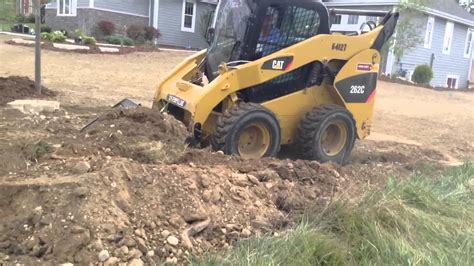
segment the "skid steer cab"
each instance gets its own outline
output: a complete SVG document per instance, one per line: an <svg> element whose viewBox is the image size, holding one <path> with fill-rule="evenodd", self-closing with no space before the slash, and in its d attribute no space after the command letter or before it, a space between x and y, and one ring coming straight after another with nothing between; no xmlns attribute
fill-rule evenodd
<svg viewBox="0 0 474 266"><path fill-rule="evenodd" d="M255 159L268 156L274 156L279 152L281 145L290 145L306 159L342 163L348 158L356 138L363 139L370 134L376 89L381 57L380 50L393 34L398 20L398 13L377 11L341 10L328 10L320 1L300 0L221 0L217 12L210 47L186 59L170 72L157 87L153 108L162 112L167 112L187 125L197 143L208 145L227 154ZM330 33L330 22L333 17L342 14L362 15L379 18L379 22L369 21L362 26L361 31L344 34Z"/></svg>

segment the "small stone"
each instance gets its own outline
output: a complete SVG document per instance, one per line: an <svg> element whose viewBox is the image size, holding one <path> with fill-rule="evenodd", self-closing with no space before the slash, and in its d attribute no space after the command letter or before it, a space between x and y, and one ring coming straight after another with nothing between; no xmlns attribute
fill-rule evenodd
<svg viewBox="0 0 474 266"><path fill-rule="evenodd" d="M85 232L86 230L85 228L78 225L75 225L71 227L71 232L74 234L79 234Z"/></svg>
<svg viewBox="0 0 474 266"><path fill-rule="evenodd" d="M200 182L202 187L204 188L208 188L211 184L211 179L209 175L203 174L200 178Z"/></svg>
<svg viewBox="0 0 474 266"><path fill-rule="evenodd" d="M176 257L168 257L165 262L165 264L177 264L178 261Z"/></svg>
<svg viewBox="0 0 474 266"><path fill-rule="evenodd" d="M73 173L78 175L88 173L91 168L90 164L88 162L84 161L77 163L72 169Z"/></svg>
<svg viewBox="0 0 474 266"><path fill-rule="evenodd" d="M143 256L143 253L139 250L135 248L134 248L130 250L129 253L127 257L130 259L137 258L137 259Z"/></svg>
<svg viewBox="0 0 474 266"><path fill-rule="evenodd" d="M110 257L109 260L108 258L106 262L105 260L104 266L113 266L118 265L118 264L120 261L120 259L116 257Z"/></svg>
<svg viewBox="0 0 474 266"><path fill-rule="evenodd" d="M260 181L259 182L258 178L253 175L249 175L251 174L247 175L248 180L255 185L259 185Z"/></svg>
<svg viewBox="0 0 474 266"><path fill-rule="evenodd" d="M42 120L45 120L46 118L46 116L45 115L41 115L38 117Z"/></svg>
<svg viewBox="0 0 474 266"><path fill-rule="evenodd" d="M163 238L167 238L170 234L171 233L167 230L163 230L161 233L161 235Z"/></svg>
<svg viewBox="0 0 474 266"><path fill-rule="evenodd" d="M98 258L100 262L105 262L108 258L109 260L110 255L108 251L107 250L103 250L99 252L98 257Z"/></svg>
<svg viewBox="0 0 474 266"><path fill-rule="evenodd" d="M72 263L66 262L68 263L59 264L59 266L74 266L74 264Z"/></svg>
<svg viewBox="0 0 474 266"><path fill-rule="evenodd" d="M274 185L271 183L266 183L265 186L267 189L271 189Z"/></svg>
<svg viewBox="0 0 474 266"><path fill-rule="evenodd" d="M151 250L147 252L147 256L150 257L154 257L155 256L155 252L152 250Z"/></svg>
<svg viewBox="0 0 474 266"><path fill-rule="evenodd" d="M183 224L183 220L181 216L177 214L173 214L173 216L172 214L168 221L171 225L177 228L178 228Z"/></svg>
<svg viewBox="0 0 474 266"><path fill-rule="evenodd" d="M141 259L137 258L133 258L135 259L130 260L128 264L128 266L143 266L144 264L144 263Z"/></svg>
<svg viewBox="0 0 474 266"><path fill-rule="evenodd" d="M136 241L130 237L126 237L123 241L124 245L126 245L128 247L135 247L136 245Z"/></svg>
<svg viewBox="0 0 474 266"><path fill-rule="evenodd" d="M129 253L129 249L128 247L124 245L119 248L115 249L113 253L115 257L124 258L125 258L125 256Z"/></svg>
<svg viewBox="0 0 474 266"><path fill-rule="evenodd" d="M135 239L137 243L137 247L142 253L146 254L148 250L148 248L146 246L145 240L139 237L136 237Z"/></svg>
<svg viewBox="0 0 474 266"><path fill-rule="evenodd" d="M243 229L242 231L242 235L246 237L249 237L251 235L251 231L247 229Z"/></svg>
<svg viewBox="0 0 474 266"><path fill-rule="evenodd" d="M171 236L168 237L166 241L172 246L177 246L179 243L179 239L176 237L171 235Z"/></svg>

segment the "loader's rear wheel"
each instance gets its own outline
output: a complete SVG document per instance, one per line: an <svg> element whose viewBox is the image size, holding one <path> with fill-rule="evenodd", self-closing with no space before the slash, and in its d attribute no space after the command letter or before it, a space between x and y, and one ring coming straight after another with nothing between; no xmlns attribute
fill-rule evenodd
<svg viewBox="0 0 474 266"><path fill-rule="evenodd" d="M274 114L269 110L258 104L252 103L240 103L228 111L220 117L217 123L214 134L211 140L214 150L221 150L225 153L231 155L238 155L244 158L252 159L256 159L264 157L276 156L280 148L281 140L279 123Z"/></svg>
<svg viewBox="0 0 474 266"><path fill-rule="evenodd" d="M356 136L355 122L351 113L347 110L337 105L325 105L314 109L306 115L300 123L298 130L298 142L301 148L303 155L306 159L317 160L321 162L331 161L342 164L349 156L353 148Z"/></svg>

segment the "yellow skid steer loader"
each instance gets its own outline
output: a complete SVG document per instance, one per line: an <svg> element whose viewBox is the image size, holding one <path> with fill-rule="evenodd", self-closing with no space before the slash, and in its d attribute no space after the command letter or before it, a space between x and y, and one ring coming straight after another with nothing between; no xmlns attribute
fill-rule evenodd
<svg viewBox="0 0 474 266"><path fill-rule="evenodd" d="M293 145L306 159L341 163L346 160L352 149L356 138L363 139L370 135L376 89L381 57L380 50L393 34L400 14L395 12L348 10L328 10L321 1L305 0L220 0L214 28L209 30L210 47L187 58L166 76L157 87L153 108L162 112L167 112L187 125L196 143L209 144L216 150L221 150L225 153L253 159L269 156L274 156L279 152L281 145ZM365 30L347 34L330 34L330 18L340 14L362 15L381 18L379 23L368 21L362 26Z"/></svg>

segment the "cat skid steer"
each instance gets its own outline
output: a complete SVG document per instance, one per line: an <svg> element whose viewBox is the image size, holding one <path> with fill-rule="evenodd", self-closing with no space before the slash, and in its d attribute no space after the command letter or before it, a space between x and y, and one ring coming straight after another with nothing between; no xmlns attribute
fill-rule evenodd
<svg viewBox="0 0 474 266"><path fill-rule="evenodd" d="M321 1L299 0L220 0L214 29L210 31L210 47L187 58L166 76L157 87L153 107L157 111L168 112L187 126L197 144L210 145L216 150L221 150L225 153L253 159L276 155L282 145L292 145L305 159L343 163L349 155L356 139L364 139L370 134L382 47L393 34L399 17L398 12L347 10L328 10ZM330 32L330 20L342 14L359 15L380 18L378 23L371 21L365 22L360 31L343 34Z"/></svg>

